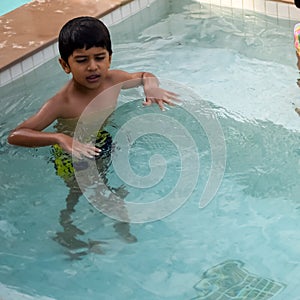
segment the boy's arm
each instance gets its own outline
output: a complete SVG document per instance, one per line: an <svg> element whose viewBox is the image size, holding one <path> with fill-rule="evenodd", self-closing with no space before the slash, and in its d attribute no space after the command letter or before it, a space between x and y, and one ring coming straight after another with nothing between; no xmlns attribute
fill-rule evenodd
<svg viewBox="0 0 300 300"><path fill-rule="evenodd" d="M125 89L140 86L138 85L143 85L146 100L143 105L151 105L153 102L158 104L162 111L164 108L164 104L174 105L174 101L178 101L178 95L170 91L160 88L159 83L160 85L158 78L154 74L147 72L141 72L129 73L122 71L117 71L122 77L123 86L121 87Z"/></svg>
<svg viewBox="0 0 300 300"><path fill-rule="evenodd" d="M55 106L50 104L54 101L48 101L37 113L26 120L15 128L10 134L8 138L8 143L15 145L27 147L39 147L51 145L58 143L58 133L51 133L41 132L43 130L56 120Z"/></svg>
<svg viewBox="0 0 300 300"><path fill-rule="evenodd" d="M27 147L39 147L48 146L52 145L57 144L65 151L79 158L83 155L91 158L100 154L101 150L97 148L91 144L84 144L72 138L72 137L62 133L48 132L44 132L23 127L18 127L9 135L8 140L9 143L15 145Z"/></svg>
<svg viewBox="0 0 300 300"><path fill-rule="evenodd" d="M13 130L8 137L8 141L10 144L27 147L40 147L53 145L58 143L62 148L63 150L78 157L82 155L89 157L92 157L99 154L99 149L89 144L83 144L75 140L71 137L67 135L62 133L50 132L44 132L42 131L55 121L58 117L55 111L54 106L51 105L51 102L47 102L37 113L22 123Z"/></svg>

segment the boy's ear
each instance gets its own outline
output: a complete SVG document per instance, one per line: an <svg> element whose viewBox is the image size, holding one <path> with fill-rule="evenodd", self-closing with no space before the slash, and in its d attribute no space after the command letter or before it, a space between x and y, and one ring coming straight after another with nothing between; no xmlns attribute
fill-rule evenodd
<svg viewBox="0 0 300 300"><path fill-rule="evenodd" d="M67 62L61 58L59 58L59 62L63 69L67 74L71 73L71 70Z"/></svg>

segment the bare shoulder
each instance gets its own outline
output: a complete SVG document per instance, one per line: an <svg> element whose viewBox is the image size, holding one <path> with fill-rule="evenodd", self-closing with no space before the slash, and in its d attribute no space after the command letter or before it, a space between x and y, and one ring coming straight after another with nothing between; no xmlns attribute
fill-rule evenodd
<svg viewBox="0 0 300 300"><path fill-rule="evenodd" d="M58 92L46 101L44 105L42 106L41 110L43 113L48 115L55 119L58 118L65 117L64 115L67 110L68 104L68 94L63 88L62 90Z"/></svg>
<svg viewBox="0 0 300 300"><path fill-rule="evenodd" d="M127 88L136 86L141 84L141 81L143 72L135 72L131 73L121 70L116 69L114 70L110 70L109 75L111 79L112 82L116 83L121 84L122 88Z"/></svg>
<svg viewBox="0 0 300 300"><path fill-rule="evenodd" d="M59 92L53 96L46 101L44 105L47 109L58 111L60 110L60 107L64 106L67 101L66 96L64 93Z"/></svg>
<svg viewBox="0 0 300 300"><path fill-rule="evenodd" d="M68 84L64 87L46 102L44 108L47 109L48 113L57 118L75 118L79 116L82 112L85 107L85 101L83 101L83 97L81 93L80 96L72 87L72 85Z"/></svg>

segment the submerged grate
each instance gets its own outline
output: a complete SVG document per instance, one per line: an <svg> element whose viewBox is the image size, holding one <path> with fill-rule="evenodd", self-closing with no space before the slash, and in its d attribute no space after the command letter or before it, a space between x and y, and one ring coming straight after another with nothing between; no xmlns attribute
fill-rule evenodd
<svg viewBox="0 0 300 300"><path fill-rule="evenodd" d="M228 300L232 299L237 300L265 300L269 299L282 291L286 286L285 284L269 279L263 278L249 272L243 267L244 263L237 260L228 260L211 268L204 272L199 282L194 285L194 287L198 295L190 300Z"/></svg>

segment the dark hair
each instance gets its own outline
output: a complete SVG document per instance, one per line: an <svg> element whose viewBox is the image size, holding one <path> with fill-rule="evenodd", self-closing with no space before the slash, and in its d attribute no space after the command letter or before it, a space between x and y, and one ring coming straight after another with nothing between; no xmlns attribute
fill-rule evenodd
<svg viewBox="0 0 300 300"><path fill-rule="evenodd" d="M106 26L99 19L92 17L86 16L78 17L68 21L62 28L59 34L58 41L60 55L63 60L68 64L68 59L71 54L77 49L88 49L92 47L101 47L106 49L111 56L112 52L110 34Z"/></svg>

